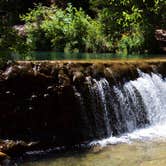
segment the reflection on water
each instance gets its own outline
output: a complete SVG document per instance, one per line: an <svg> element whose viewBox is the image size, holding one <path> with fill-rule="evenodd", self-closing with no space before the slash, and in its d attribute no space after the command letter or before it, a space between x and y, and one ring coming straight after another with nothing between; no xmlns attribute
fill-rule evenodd
<svg viewBox="0 0 166 166"><path fill-rule="evenodd" d="M17 60L37 60L82 60L99 59L132 59L149 58L159 58L166 57L165 55L154 55L144 54L140 55L136 54L129 55L121 54L103 53L73 53L55 52L31 52L24 56L25 55L21 55L14 53L8 53L6 54L11 54L12 58L16 59ZM5 54L1 52L0 52L0 54Z"/></svg>
<svg viewBox="0 0 166 166"><path fill-rule="evenodd" d="M38 161L24 163L21 165L28 166L80 166L165 166L166 164L166 142L148 142L144 143L138 142L137 143L129 144L122 144L112 145L107 147L103 149L96 147L93 152L86 153L82 154L74 154L66 156L54 158L45 159Z"/></svg>
<svg viewBox="0 0 166 166"><path fill-rule="evenodd" d="M140 55L136 54L130 55L119 54L103 53L70 53L54 52L33 52L32 55L36 60L64 60L68 59L73 60L81 60L98 59L123 59L140 58L147 58L160 57L162 56L152 55L146 55L148 54Z"/></svg>

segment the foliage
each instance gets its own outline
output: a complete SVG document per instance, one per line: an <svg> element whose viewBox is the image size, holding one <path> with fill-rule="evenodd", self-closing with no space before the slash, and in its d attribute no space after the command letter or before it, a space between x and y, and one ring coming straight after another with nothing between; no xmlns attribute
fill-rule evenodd
<svg viewBox="0 0 166 166"><path fill-rule="evenodd" d="M62 51L67 50L71 51L75 49L77 49L80 51L84 51L85 49L86 42L87 30L89 26L89 22L90 18L80 9L81 10L78 10L70 5L66 8L66 10L59 9L58 8L54 14L50 15L49 14L50 18L43 21L42 27L46 33L46 34L49 38L53 38L51 40L53 48L58 51Z"/></svg>
<svg viewBox="0 0 166 166"><path fill-rule="evenodd" d="M162 0L145 1L143 0L139 1L133 0L135 1L127 0L102 0L104 1L96 0L91 0L91 5L92 10L96 12L98 15L99 20L103 26L103 32L113 43L114 49L120 51L125 50L124 52L136 52L140 53L142 50L151 52L155 52L156 41L155 36L155 29L157 26L164 27L166 18L164 12L164 8L166 11L166 1Z"/></svg>
<svg viewBox="0 0 166 166"><path fill-rule="evenodd" d="M9 20L10 25L20 24L21 22L19 18L19 15L23 14L27 12L29 8L33 8L34 7L34 3L38 3L39 2L45 5L49 5L50 4L49 0L0 0L0 12L2 11L6 13L8 16L9 18L8 22Z"/></svg>
<svg viewBox="0 0 166 166"><path fill-rule="evenodd" d="M144 45L144 39L145 41L143 34L139 28L138 26L136 29L130 30L132 31L128 33L124 33L121 38L118 42L118 53L123 54L141 53L145 53L141 51L143 50L142 49Z"/></svg>
<svg viewBox="0 0 166 166"><path fill-rule="evenodd" d="M0 16L0 62L8 60L6 59L11 59L12 61L13 57L11 56L11 52L16 54L20 54L23 55L28 54L28 48L25 42L25 37L18 34L18 32L12 27L8 17L7 15L4 15Z"/></svg>
<svg viewBox="0 0 166 166"><path fill-rule="evenodd" d="M0 45L0 50L4 49L27 56L31 51L42 51L51 50L65 52L108 52L128 54L149 52L153 53L156 52L156 48L155 29L159 27L162 28L166 28L165 20L166 20L166 0L139 0L141 1L133 0L80 0L79 2L74 0L57 0L52 6L44 6L40 4L34 6L31 1L26 1L25 5L21 0L16 0L14 5L13 1L9 0L7 7L6 4L7 0L2 0L0 3L1 8L7 10L10 14L13 10L13 16L6 19L10 22L7 26L2 25L1 27L8 27L6 28L1 28ZM21 35L12 28L14 22L25 22L25 34ZM27 13L21 16L21 20L16 18L17 21L9 21L15 18L15 13L17 17L24 5L23 13L28 10L25 6L26 3L33 8ZM42 3L47 5L51 2L42 0ZM17 8L13 8L16 4ZM40 2L37 0L33 1L36 2ZM19 8L18 3L21 4ZM72 4L68 4L69 1Z"/></svg>
<svg viewBox="0 0 166 166"><path fill-rule="evenodd" d="M22 18L26 23L26 27L27 41L29 45L34 50L49 48L51 42L51 49L55 51L79 52L83 52L87 51L92 52L100 51L104 51L104 49L108 47L108 43L105 38L101 33L101 26L99 22L90 18L81 8L79 10L69 4L65 10L57 8L56 6L47 7L39 5L36 8L26 15L22 16ZM43 39L46 41L43 46L39 45Z"/></svg>
<svg viewBox="0 0 166 166"><path fill-rule="evenodd" d="M139 53L141 51L139 51L143 45L144 41L144 37L143 35L144 33L141 27L143 23L142 18L142 14L141 16L142 11L140 10L137 9L139 8L131 7L133 8L129 11L122 11L120 14L117 10L116 12L111 10L108 8L103 9L99 14L98 20L102 26L102 33L106 36L108 41L112 41L113 46L116 52L125 53L130 53L135 52Z"/></svg>
<svg viewBox="0 0 166 166"><path fill-rule="evenodd" d="M26 44L25 40L26 40L24 36L19 35L17 31L14 29L10 27L6 27L1 35L0 40L0 50L4 52L11 52L15 54L20 54L25 57L26 56L29 54L30 50L29 46Z"/></svg>
<svg viewBox="0 0 166 166"><path fill-rule="evenodd" d="M93 20L90 25L88 29L88 35L86 41L86 52L111 52L113 48L112 41L110 40L108 40L108 38L102 31L102 26L101 22L100 22L97 20Z"/></svg>

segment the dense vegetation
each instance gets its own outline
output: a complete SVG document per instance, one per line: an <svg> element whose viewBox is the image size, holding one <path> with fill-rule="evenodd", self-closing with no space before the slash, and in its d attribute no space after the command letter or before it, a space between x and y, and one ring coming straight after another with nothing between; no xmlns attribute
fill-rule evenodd
<svg viewBox="0 0 166 166"><path fill-rule="evenodd" d="M8 51L21 54L23 56L27 57L31 51L46 51L51 50L59 52L107 52L128 54L137 53L156 53L158 49L154 33L156 28L165 28L166 26L165 19L166 21L166 1L164 0L102 0L82 0L78 1L74 0L64 0L50 1L46 0L40 1L27 1L24 2L20 0L15 1L9 0L1 0L0 5L1 18L0 21L0 51ZM24 24L22 31L12 27L17 24ZM33 6L33 2L38 4ZM29 11L28 8L32 8Z"/></svg>

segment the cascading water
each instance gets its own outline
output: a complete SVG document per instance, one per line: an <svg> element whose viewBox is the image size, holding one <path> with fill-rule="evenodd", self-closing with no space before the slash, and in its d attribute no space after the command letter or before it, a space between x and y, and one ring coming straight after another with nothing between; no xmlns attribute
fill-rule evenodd
<svg viewBox="0 0 166 166"><path fill-rule="evenodd" d="M108 91L110 91L110 87L108 81L106 79L102 78L100 81L96 81L94 78L94 81L96 85L96 89L98 92L101 102L103 111L104 119L105 126L106 130L108 136L111 135L111 129L109 121L107 106L106 97L106 91L110 92Z"/></svg>
<svg viewBox="0 0 166 166"><path fill-rule="evenodd" d="M89 90L88 94L89 98L88 99L85 107L91 114L90 120L95 122L92 124L93 131L95 136L103 138L101 137L106 136L110 136L112 132L111 129L109 116L108 107L107 101L108 103L110 96L108 92L110 91L110 87L108 82L107 80L103 78L98 81L96 79L92 79L88 77L86 79L89 85ZM85 102L85 97L87 100L87 96L85 96L83 102Z"/></svg>
<svg viewBox="0 0 166 166"><path fill-rule="evenodd" d="M90 142L91 145L95 144L99 144L103 146L120 142L129 142L136 139L145 140L154 138L159 137L165 138L166 136L166 92L166 80L162 78L162 76L158 74L153 73L149 74L144 73L138 70L139 74L139 78L133 81L126 82L124 85L116 85L111 88L106 80L102 79L98 81L95 80L96 89L98 89L98 94L101 100L103 106L102 109L105 123L107 131L112 129L113 135L105 139L97 141ZM106 98L106 92L109 93L109 98ZM110 121L112 115L114 119L114 123L111 119ZM115 135L122 135L116 138Z"/></svg>
<svg viewBox="0 0 166 166"><path fill-rule="evenodd" d="M147 113L148 113L148 118L151 124L151 125L160 124L164 123L166 119L166 81L162 79L160 75L157 75L153 73L151 75L143 73L140 70L139 72L141 77L136 80L138 81L131 81L131 84L137 89L138 89L145 104Z"/></svg>

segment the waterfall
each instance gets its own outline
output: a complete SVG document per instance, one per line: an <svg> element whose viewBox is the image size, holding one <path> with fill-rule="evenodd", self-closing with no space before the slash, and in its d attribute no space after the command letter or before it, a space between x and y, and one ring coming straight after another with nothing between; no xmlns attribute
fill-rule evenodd
<svg viewBox="0 0 166 166"><path fill-rule="evenodd" d="M0 132L2 139L21 140L40 141L47 144L50 140L55 143L55 146L72 146L79 143L83 144L95 140L103 141L105 145L114 142L126 142L139 139L142 140L161 137L166 139L166 78L164 78L166 65L165 61L161 62L159 61L155 62L151 61L143 62L141 61L137 63L136 61L130 63L126 62L106 62L102 63L82 62L32 62L19 62L15 64L9 64L0 71L0 96L1 118L0 125L2 126Z"/></svg>
<svg viewBox="0 0 166 166"><path fill-rule="evenodd" d="M104 121L107 134L107 136L110 136L111 134L111 129L109 121L108 112L106 99L106 95L107 91L110 92L110 87L108 81L105 79L103 78L99 81L98 82L95 78L94 81L96 85L96 90L99 95L101 102L102 110L103 108Z"/></svg>
<svg viewBox="0 0 166 166"><path fill-rule="evenodd" d="M162 137L166 138L166 132L165 134L166 124L166 80L162 78L162 76L158 74L152 73L150 74L144 73L138 70L139 76L136 80L127 82L122 85L116 85L111 88L111 85L108 84L107 80L103 79L99 81L94 80L99 92L99 95L103 104L103 110L105 117L104 119L108 129L113 129L113 135L105 139L91 142L91 144L99 144L104 146L110 143L125 142L129 142L136 139L144 140L158 137ZM109 92L110 94L109 101L110 105L108 105L106 101L105 92ZM109 119L108 114L112 115L114 114L114 118L115 124Z"/></svg>
<svg viewBox="0 0 166 166"><path fill-rule="evenodd" d="M105 78L101 78L100 80L92 79L91 80L88 76L87 80L89 83L89 97L87 100L87 95L83 97L81 103L85 103L81 106L82 108L84 104L84 108L87 109L87 112L91 112L92 116L90 118L91 121L94 121L93 126L93 130L97 138L98 137L107 137L112 135L118 135L127 132L131 132L135 129L137 128L144 127L149 123L147 117L144 104L138 90L131 84L131 82L127 83L123 86L115 86L111 87L109 83Z"/></svg>
<svg viewBox="0 0 166 166"><path fill-rule="evenodd" d="M112 132L111 130L109 114L108 109L108 104L110 96L109 94L110 88L110 86L108 82L105 78L101 78L100 80L92 79L88 77L87 76L87 81L89 84L89 95L87 96L84 97L84 102L86 102L87 100L86 106L85 108L89 111L86 112L91 112L92 116L90 117L92 122L93 121L95 122L93 123L92 124L94 129L93 130L96 136L99 137L107 136L106 137L110 136ZM88 100L87 98L89 96Z"/></svg>
<svg viewBox="0 0 166 166"><path fill-rule="evenodd" d="M139 70L140 77L135 81L131 81L131 84L139 91L144 102L146 106L146 110L148 114L148 118L151 124L151 125L160 124L164 123L166 120L166 80L163 80L161 76L153 73L152 72L151 76L140 71Z"/></svg>

